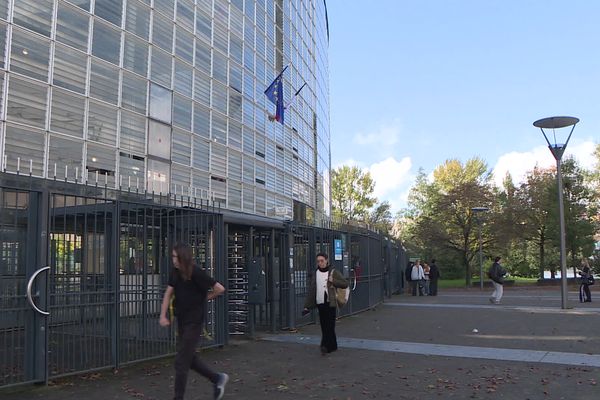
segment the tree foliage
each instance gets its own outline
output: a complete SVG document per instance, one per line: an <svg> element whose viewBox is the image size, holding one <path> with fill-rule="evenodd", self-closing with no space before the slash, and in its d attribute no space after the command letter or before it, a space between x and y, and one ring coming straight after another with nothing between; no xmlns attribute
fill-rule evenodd
<svg viewBox="0 0 600 400"><path fill-rule="evenodd" d="M377 200L373 195L374 189L374 181L368 171L363 171L356 166L342 166L332 171L331 194L332 207L334 215L345 220L359 220L364 221L368 219L370 209L376 204Z"/></svg>

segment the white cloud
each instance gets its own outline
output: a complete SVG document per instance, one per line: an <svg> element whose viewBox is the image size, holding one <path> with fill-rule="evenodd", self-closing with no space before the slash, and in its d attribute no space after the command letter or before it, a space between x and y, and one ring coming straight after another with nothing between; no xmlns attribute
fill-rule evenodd
<svg viewBox="0 0 600 400"><path fill-rule="evenodd" d="M527 173L532 170L537 165L544 168L553 166L557 163L547 147L542 145L525 152L511 152L500 156L493 170L495 183L500 187L508 171L516 184L523 182ZM596 145L593 141L589 140L583 142L573 143L568 146L563 158L573 156L583 168L590 169L593 167L593 153Z"/></svg>
<svg viewBox="0 0 600 400"><path fill-rule="evenodd" d="M389 201L394 212L400 209L405 205L410 187L414 180L415 176L411 173L412 163L410 157L405 157L398 161L393 157L389 157L368 167L368 169L375 182L375 187L374 194L380 202L385 200Z"/></svg>
<svg viewBox="0 0 600 400"><path fill-rule="evenodd" d="M397 143L400 137L401 127L400 121L396 119L389 123L381 124L376 130L369 132L360 132L354 135L353 142L359 145L375 145L384 147L393 145Z"/></svg>

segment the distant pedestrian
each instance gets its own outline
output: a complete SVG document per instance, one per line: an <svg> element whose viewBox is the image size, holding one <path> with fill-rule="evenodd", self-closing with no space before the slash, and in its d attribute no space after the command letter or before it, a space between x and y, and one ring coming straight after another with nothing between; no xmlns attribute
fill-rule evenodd
<svg viewBox="0 0 600 400"><path fill-rule="evenodd" d="M591 296L591 292L589 286L594 284L594 280L592 272L588 262L586 259L582 260L581 271L579 271L581 282L579 290L579 294L580 302L592 302Z"/></svg>
<svg viewBox="0 0 600 400"><path fill-rule="evenodd" d="M417 289L419 296L423 296L423 287L424 273L423 268L420 264L420 260L416 260L416 261L412 268L411 273L412 296L417 296Z"/></svg>
<svg viewBox="0 0 600 400"><path fill-rule="evenodd" d="M436 261L437 260L433 259L431 260L429 276L430 280L430 295L433 296L437 296L438 290L438 281L441 276L438 266L436 265Z"/></svg>
<svg viewBox="0 0 600 400"><path fill-rule="evenodd" d="M323 355L337 350L337 340L335 332L336 312L337 311L336 288L348 288L349 284L339 271L332 269L328 262L328 255L324 253L318 253L316 258L317 264L317 268L310 283L304 306L303 314L307 314L310 309L317 308L319 313L319 317L322 335L320 349Z"/></svg>
<svg viewBox="0 0 600 400"><path fill-rule="evenodd" d="M204 321L204 312L207 300L211 300L222 294L225 290L222 285L193 263L192 249L189 245L179 243L174 246L171 254L173 266L161 306L160 325L164 327L169 326L171 322L166 316L171 298L175 294L175 315L177 319L178 338L177 343L177 353L175 359L175 369L174 400L183 400L188 376L188 372L190 368L210 380L214 387L214 399L221 399L224 394L226 382L230 379L226 373L216 373L200 360L196 353L196 348L202 334Z"/></svg>
<svg viewBox="0 0 600 400"><path fill-rule="evenodd" d="M430 291L430 268L429 264L425 262L423 265L424 281L423 280L424 288L424 294L429 297Z"/></svg>
<svg viewBox="0 0 600 400"><path fill-rule="evenodd" d="M491 303L495 304L499 304L503 295L503 289L504 277L507 273L505 269L500 265L501 257L496 257L494 262L488 271L488 275L491 280L494 287L494 291L489 299Z"/></svg>
<svg viewBox="0 0 600 400"><path fill-rule="evenodd" d="M407 265L404 272L405 276L405 280L407 284L407 289L411 282L411 278L412 268L414 264L412 261L408 261Z"/></svg>

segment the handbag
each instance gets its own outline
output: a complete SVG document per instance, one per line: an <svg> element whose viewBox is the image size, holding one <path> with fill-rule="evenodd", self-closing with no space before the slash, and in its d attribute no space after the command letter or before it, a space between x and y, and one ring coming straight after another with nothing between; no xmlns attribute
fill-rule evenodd
<svg viewBox="0 0 600 400"><path fill-rule="evenodd" d="M345 288L341 288L335 287L335 293L336 301L338 308L342 307L347 303L349 299L350 289L349 287ZM331 272L332 274L334 270L332 268Z"/></svg>

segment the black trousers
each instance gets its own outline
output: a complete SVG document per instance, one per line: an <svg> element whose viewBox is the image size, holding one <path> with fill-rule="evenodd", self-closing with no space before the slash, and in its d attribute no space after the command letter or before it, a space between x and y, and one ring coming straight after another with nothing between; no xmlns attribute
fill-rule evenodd
<svg viewBox="0 0 600 400"><path fill-rule="evenodd" d="M432 296L437 296L438 288L438 279L431 279L430 282L430 293L428 293Z"/></svg>
<svg viewBox="0 0 600 400"><path fill-rule="evenodd" d="M191 369L205 377L213 383L216 383L218 379L218 374L211 370L207 365L202 362L196 354L196 349L202 333L202 324L186 324L184 325L178 325L178 333L177 352L175 360L175 380L174 391L175 393L174 400L183 400L187 383L188 372Z"/></svg>
<svg viewBox="0 0 600 400"><path fill-rule="evenodd" d="M591 294L590 290L589 285L585 284L581 284L580 287L580 302L591 302Z"/></svg>
<svg viewBox="0 0 600 400"><path fill-rule="evenodd" d="M321 343L321 347L325 349L327 353L337 350L337 340L335 332L336 312L336 307L330 307L328 302L329 301L325 300L325 304L318 304L319 316L322 335Z"/></svg>

